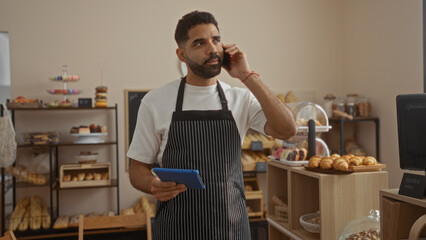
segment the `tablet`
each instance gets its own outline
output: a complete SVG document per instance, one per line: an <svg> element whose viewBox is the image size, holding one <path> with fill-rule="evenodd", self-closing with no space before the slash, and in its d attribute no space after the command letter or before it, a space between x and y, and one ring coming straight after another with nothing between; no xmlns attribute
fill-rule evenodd
<svg viewBox="0 0 426 240"><path fill-rule="evenodd" d="M161 181L171 182L175 182L178 184L184 184L187 188L196 189L205 189L205 186L202 181L199 175L199 171L198 170L188 169L180 169L160 168L153 168L153 172L161 179Z"/></svg>

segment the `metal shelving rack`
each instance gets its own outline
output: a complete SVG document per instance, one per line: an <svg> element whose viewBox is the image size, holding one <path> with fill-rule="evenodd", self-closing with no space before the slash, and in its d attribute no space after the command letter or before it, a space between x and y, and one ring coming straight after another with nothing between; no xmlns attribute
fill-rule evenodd
<svg viewBox="0 0 426 240"><path fill-rule="evenodd" d="M107 188L109 187L116 188L117 204L117 214L120 213L119 185L119 177L118 138L118 108L116 103L114 107L96 108L19 108L10 108L12 121L15 126L15 111L80 111L78 110L104 111L113 110L115 117L115 141L110 141L102 143L86 144L77 144L70 142L63 142L57 144L37 145L37 147L43 146L48 148L49 152L49 183L45 185L37 185L17 183L15 178L13 176L11 186L10 186L5 183L5 169L1 167L1 235L3 235L5 231L6 216L5 209L6 202L5 201L5 195L11 188L12 192L12 207L15 208L16 204L16 189L23 187L49 187L50 197L50 212L53 224L59 214L59 192L70 189L80 189L78 188L72 188L62 189L60 188L58 179L59 175L59 154L58 152L59 148L66 147L96 145L115 145L115 150L116 154L115 158L116 168L116 179L111 179L112 181L111 185L107 186L83 187L81 189L85 188ZM22 233L22 235L30 235L39 233L43 234L50 233L56 233L56 230L51 229L47 230L40 230L34 231L28 230ZM56 191L56 211L54 211L53 204L53 191ZM32 147L35 145L18 145L18 148ZM53 169L53 154L55 154L56 169ZM4 110L2 106L0 106L0 116L4 116ZM17 232L18 235L21 235L21 232Z"/></svg>

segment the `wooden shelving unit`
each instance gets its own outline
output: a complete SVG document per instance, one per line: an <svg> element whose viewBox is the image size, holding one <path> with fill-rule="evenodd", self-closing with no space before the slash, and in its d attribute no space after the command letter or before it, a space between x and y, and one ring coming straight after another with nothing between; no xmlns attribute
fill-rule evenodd
<svg viewBox="0 0 426 240"><path fill-rule="evenodd" d="M345 175L337 175L325 174L307 171L302 167L291 167L275 161L270 161L267 167L267 201L268 213L267 220L269 223L269 240L288 239L320 240L338 239L343 232L345 226L352 220L358 217L367 215L371 209L379 209L379 190L388 188L388 173L384 171L354 173ZM321 233L311 233L305 230L300 224L299 219L302 215L315 212L319 210L321 213ZM274 194L285 200L288 204L288 223L278 221L275 215L274 205L271 200Z"/></svg>
<svg viewBox="0 0 426 240"><path fill-rule="evenodd" d="M381 219L380 223L381 231L381 239L394 240L407 239L411 229L416 220L426 213L426 198L418 199L398 194L398 189L380 190L380 203ZM424 228L420 237L426 236L426 231Z"/></svg>

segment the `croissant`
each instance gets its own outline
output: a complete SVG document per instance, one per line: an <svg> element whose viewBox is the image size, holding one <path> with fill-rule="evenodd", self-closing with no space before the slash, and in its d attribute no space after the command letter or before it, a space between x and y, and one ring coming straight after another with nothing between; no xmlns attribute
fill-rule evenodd
<svg viewBox="0 0 426 240"><path fill-rule="evenodd" d="M334 155L333 153L330 157L334 159L336 159L342 157L340 155L335 153Z"/></svg>
<svg viewBox="0 0 426 240"><path fill-rule="evenodd" d="M330 169L332 168L333 158L329 157L323 157L325 158L321 158L323 159L321 160L319 165L321 169Z"/></svg>
<svg viewBox="0 0 426 240"><path fill-rule="evenodd" d="M334 161L332 165L332 168L336 170L343 171L348 171L349 165L346 159L342 157L343 158L339 158Z"/></svg>
<svg viewBox="0 0 426 240"><path fill-rule="evenodd" d="M364 158L362 162L363 165L376 165L377 161L374 157L368 156Z"/></svg>
<svg viewBox="0 0 426 240"><path fill-rule="evenodd" d="M314 156L312 157L311 157L309 161L308 166L312 168L318 168L321 160L321 157L319 156Z"/></svg>
<svg viewBox="0 0 426 240"><path fill-rule="evenodd" d="M361 157L356 156L351 158L350 158L349 162L350 166L357 166L362 165L362 161Z"/></svg>

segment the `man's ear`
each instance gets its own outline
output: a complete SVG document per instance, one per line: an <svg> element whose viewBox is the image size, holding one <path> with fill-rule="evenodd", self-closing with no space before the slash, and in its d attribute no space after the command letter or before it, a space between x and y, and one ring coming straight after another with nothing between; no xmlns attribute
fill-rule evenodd
<svg viewBox="0 0 426 240"><path fill-rule="evenodd" d="M185 53L184 54L184 49L180 48L177 48L176 51L177 57L178 57L180 61L185 62L186 62Z"/></svg>

